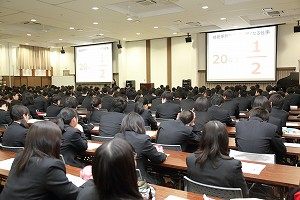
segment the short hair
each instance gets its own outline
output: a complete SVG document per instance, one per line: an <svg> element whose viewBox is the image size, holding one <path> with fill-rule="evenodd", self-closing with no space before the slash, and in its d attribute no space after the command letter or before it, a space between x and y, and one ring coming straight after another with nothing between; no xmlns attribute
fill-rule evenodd
<svg viewBox="0 0 300 200"><path fill-rule="evenodd" d="M185 125L190 123L194 118L194 113L192 111L188 110L182 110L184 111L180 112L179 116L179 120L181 120Z"/></svg>
<svg viewBox="0 0 300 200"><path fill-rule="evenodd" d="M241 97L246 97L247 95L247 91L243 89L242 88L239 92Z"/></svg>
<svg viewBox="0 0 300 200"><path fill-rule="evenodd" d="M96 150L94 158L92 164L92 171L94 183L98 191L99 199L120 199L121 197L125 199L142 199L142 197L138 190L136 170L135 166L134 157L134 149L129 143L124 140L119 138L116 138L112 140L103 144Z"/></svg>
<svg viewBox="0 0 300 200"><path fill-rule="evenodd" d="M220 157L223 159L233 159L229 157L228 146L228 142L229 142L227 130L225 125L219 121L209 121L204 125L202 133L200 138L199 145L199 149L195 152L196 156L196 163L199 163L201 167L206 161L207 160L213 160L216 158Z"/></svg>
<svg viewBox="0 0 300 200"><path fill-rule="evenodd" d="M261 107L265 109L270 110L270 103L267 98L267 97L261 95L256 97L254 98L256 99L254 99L252 107Z"/></svg>
<svg viewBox="0 0 300 200"><path fill-rule="evenodd" d="M92 106L94 107L98 107L102 102L101 97L97 96L95 97L93 97L91 103Z"/></svg>
<svg viewBox="0 0 300 200"><path fill-rule="evenodd" d="M264 108L259 106L260 107L255 107L250 110L249 112L249 116L250 118L253 117L258 117L262 119L263 121L267 121L269 118L269 114L268 110Z"/></svg>
<svg viewBox="0 0 300 200"><path fill-rule="evenodd" d="M71 108L72 108L76 109L78 105L78 102L76 98L71 96L67 96L69 97L66 97L64 103L64 107Z"/></svg>
<svg viewBox="0 0 300 200"><path fill-rule="evenodd" d="M8 104L5 100L1 99L0 100L0 107L2 107L4 105L8 106Z"/></svg>
<svg viewBox="0 0 300 200"><path fill-rule="evenodd" d="M125 133L127 131L132 131L139 134L145 134L146 132L145 128L145 124L144 120L139 114L134 112L130 112L124 117L121 123L120 131L121 133Z"/></svg>
<svg viewBox="0 0 300 200"><path fill-rule="evenodd" d="M14 105L11 110L10 115L11 115L11 119L14 121L22 120L24 118L23 115L29 115L29 110L26 106L22 105Z"/></svg>
<svg viewBox="0 0 300 200"><path fill-rule="evenodd" d="M272 107L280 109L282 109L284 102L284 98L279 94L272 94L269 99L270 102L272 102Z"/></svg>
<svg viewBox="0 0 300 200"><path fill-rule="evenodd" d="M144 110L144 105L147 105L148 103L148 99L143 97L142 97L138 99L135 106L134 111L139 114L141 115L144 111L145 109Z"/></svg>
<svg viewBox="0 0 300 200"><path fill-rule="evenodd" d="M167 100L168 101L172 101L173 100L173 96L171 92L169 91L164 91L161 96L162 98Z"/></svg>
<svg viewBox="0 0 300 200"><path fill-rule="evenodd" d="M32 93L28 92L27 92L23 94L22 99L22 103L24 106L33 105L34 105L34 97Z"/></svg>
<svg viewBox="0 0 300 200"><path fill-rule="evenodd" d="M112 102L112 111L115 112L123 113L123 112L125 109L127 105L127 101L125 100L126 99L120 96L117 97L116 96Z"/></svg>
<svg viewBox="0 0 300 200"><path fill-rule="evenodd" d="M126 91L126 95L129 100L134 100L136 98L137 94L138 93L134 90L136 89L131 88Z"/></svg>
<svg viewBox="0 0 300 200"><path fill-rule="evenodd" d="M198 97L195 102L194 107L195 110L198 111L205 111L205 112L207 111L209 106L208 101L209 100L205 97Z"/></svg>
<svg viewBox="0 0 300 200"><path fill-rule="evenodd" d="M52 103L53 103L57 104L59 100L60 101L61 100L61 96L57 94L56 94L52 96Z"/></svg>
<svg viewBox="0 0 300 200"><path fill-rule="evenodd" d="M218 94L216 94L212 96L211 99L211 104L214 105L220 106L223 102L224 104L224 99L222 95Z"/></svg>
<svg viewBox="0 0 300 200"><path fill-rule="evenodd" d="M234 96L234 94L232 90L230 89L226 90L225 90L223 94L223 96L224 96L228 99L232 99Z"/></svg>
<svg viewBox="0 0 300 200"><path fill-rule="evenodd" d="M292 87L288 87L286 90L287 93L290 94L294 93L294 88Z"/></svg>
<svg viewBox="0 0 300 200"><path fill-rule="evenodd" d="M75 117L76 118L78 118L77 112L72 108L63 108L58 115L58 118L62 120L63 124L70 124L72 119Z"/></svg>

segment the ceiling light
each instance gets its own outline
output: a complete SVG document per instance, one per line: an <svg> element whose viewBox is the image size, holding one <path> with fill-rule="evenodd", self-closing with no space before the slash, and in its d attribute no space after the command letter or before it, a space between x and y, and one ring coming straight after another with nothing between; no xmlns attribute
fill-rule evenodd
<svg viewBox="0 0 300 200"><path fill-rule="evenodd" d="M29 45L29 43L25 43L25 45Z"/></svg>
<svg viewBox="0 0 300 200"><path fill-rule="evenodd" d="M93 10L98 10L100 8L96 7L92 7Z"/></svg>
<svg viewBox="0 0 300 200"><path fill-rule="evenodd" d="M208 9L208 6L202 6L202 9Z"/></svg>
<svg viewBox="0 0 300 200"><path fill-rule="evenodd" d="M134 20L133 19L131 16L127 16L127 20L130 21Z"/></svg>
<svg viewBox="0 0 300 200"><path fill-rule="evenodd" d="M101 34L96 34L96 36L99 36L97 37L102 36L105 34L99 33Z"/></svg>
<svg viewBox="0 0 300 200"><path fill-rule="evenodd" d="M38 20L35 19L31 19L31 22L36 22Z"/></svg>
<svg viewBox="0 0 300 200"><path fill-rule="evenodd" d="M31 34L27 34L27 36L31 36Z"/></svg>
<svg viewBox="0 0 300 200"><path fill-rule="evenodd" d="M154 26L154 29L158 29L158 27L156 26Z"/></svg>
<svg viewBox="0 0 300 200"><path fill-rule="evenodd" d="M68 29L73 30L74 30L74 27L71 27Z"/></svg>
<svg viewBox="0 0 300 200"><path fill-rule="evenodd" d="M172 33L175 35L177 35L177 32Z"/></svg>
<svg viewBox="0 0 300 200"><path fill-rule="evenodd" d="M225 19L227 18L224 17L220 18L220 20L227 20Z"/></svg>
<svg viewBox="0 0 300 200"><path fill-rule="evenodd" d="M238 26L236 25L232 26L235 28L238 28Z"/></svg>
<svg viewBox="0 0 300 200"><path fill-rule="evenodd" d="M269 12L273 11L273 8L263 8L262 10L265 12Z"/></svg>
<svg viewBox="0 0 300 200"><path fill-rule="evenodd" d="M93 22L94 25L98 25L98 22Z"/></svg>
<svg viewBox="0 0 300 200"><path fill-rule="evenodd" d="M61 41L64 39L59 39Z"/></svg>
<svg viewBox="0 0 300 200"><path fill-rule="evenodd" d="M139 31L138 33L135 34L140 35Z"/></svg>

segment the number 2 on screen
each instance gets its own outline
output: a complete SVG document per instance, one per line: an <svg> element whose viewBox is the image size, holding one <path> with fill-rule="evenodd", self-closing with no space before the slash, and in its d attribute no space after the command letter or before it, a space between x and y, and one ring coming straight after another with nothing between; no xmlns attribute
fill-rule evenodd
<svg viewBox="0 0 300 200"><path fill-rule="evenodd" d="M252 63L253 66L257 66L256 67L252 72L252 74L261 74L260 70L259 72L260 66L260 64L258 63Z"/></svg>
<svg viewBox="0 0 300 200"><path fill-rule="evenodd" d="M105 71L104 70L100 70L100 77L103 78L105 77Z"/></svg>

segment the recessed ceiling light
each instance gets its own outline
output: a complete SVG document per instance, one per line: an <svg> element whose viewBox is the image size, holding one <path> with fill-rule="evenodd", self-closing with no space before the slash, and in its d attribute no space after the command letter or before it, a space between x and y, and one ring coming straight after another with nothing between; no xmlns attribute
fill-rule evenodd
<svg viewBox="0 0 300 200"><path fill-rule="evenodd" d="M93 22L94 25L98 25L98 22Z"/></svg>
<svg viewBox="0 0 300 200"><path fill-rule="evenodd" d="M176 32L172 33L175 35L178 33Z"/></svg>
<svg viewBox="0 0 300 200"><path fill-rule="evenodd" d="M154 29L158 29L158 27L156 26L154 26Z"/></svg>
<svg viewBox="0 0 300 200"><path fill-rule="evenodd" d="M103 36L105 34L99 33L101 34L96 34L96 36Z"/></svg>
<svg viewBox="0 0 300 200"><path fill-rule="evenodd" d="M220 18L220 20L227 20L225 19L227 18L224 17Z"/></svg>
<svg viewBox="0 0 300 200"><path fill-rule="evenodd" d="M36 22L38 20L35 19L31 19L31 22Z"/></svg>
<svg viewBox="0 0 300 200"><path fill-rule="evenodd" d="M92 7L93 10L98 10L100 8L96 7Z"/></svg>
<svg viewBox="0 0 300 200"><path fill-rule="evenodd" d="M27 36L31 36L31 34L27 34Z"/></svg>
<svg viewBox="0 0 300 200"><path fill-rule="evenodd" d="M127 19L128 21L132 21L134 19L132 17L128 16Z"/></svg>
<svg viewBox="0 0 300 200"><path fill-rule="evenodd" d="M208 6L202 6L202 9L208 9Z"/></svg>
<svg viewBox="0 0 300 200"><path fill-rule="evenodd" d="M232 26L235 28L238 28L238 26L236 25Z"/></svg>
<svg viewBox="0 0 300 200"><path fill-rule="evenodd" d="M25 45L29 45L29 43L25 43Z"/></svg>
<svg viewBox="0 0 300 200"><path fill-rule="evenodd" d="M139 31L138 33L135 34L140 35Z"/></svg>
<svg viewBox="0 0 300 200"><path fill-rule="evenodd" d="M74 30L74 27L71 27L68 29L73 30Z"/></svg>
<svg viewBox="0 0 300 200"><path fill-rule="evenodd" d="M60 38L59 40L61 41L64 40Z"/></svg>

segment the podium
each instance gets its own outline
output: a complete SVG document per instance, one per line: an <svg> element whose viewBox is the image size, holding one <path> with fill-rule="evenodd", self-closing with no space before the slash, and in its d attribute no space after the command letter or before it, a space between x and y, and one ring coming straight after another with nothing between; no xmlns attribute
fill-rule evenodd
<svg viewBox="0 0 300 200"><path fill-rule="evenodd" d="M140 88L145 87L148 91L152 88L154 88L154 83L140 83Z"/></svg>

